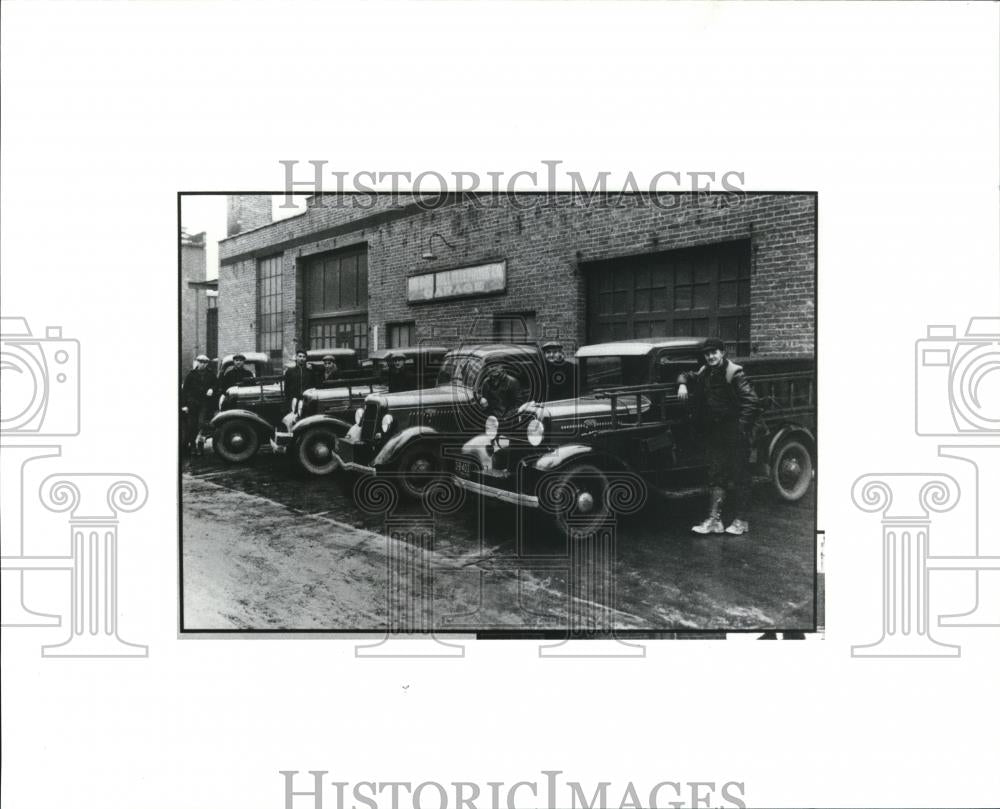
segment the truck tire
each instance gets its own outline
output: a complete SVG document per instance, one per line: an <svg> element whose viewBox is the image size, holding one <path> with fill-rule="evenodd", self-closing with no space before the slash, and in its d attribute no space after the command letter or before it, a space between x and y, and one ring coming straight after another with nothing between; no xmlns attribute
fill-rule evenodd
<svg viewBox="0 0 1000 809"><path fill-rule="evenodd" d="M332 428L325 426L317 426L306 431L296 443L296 455L300 465L308 473L315 476L323 476L331 474L340 467L340 458L334 453L337 434Z"/></svg>
<svg viewBox="0 0 1000 809"><path fill-rule="evenodd" d="M814 474L814 463L811 449L802 439L792 436L781 441L775 449L770 462L772 484L778 496L785 501L794 502L803 498L811 486Z"/></svg>
<svg viewBox="0 0 1000 809"><path fill-rule="evenodd" d="M607 476L596 466L589 464L579 464L568 469L556 479L554 486L562 488L561 496L566 498L565 507L555 516L558 522L574 535L582 535L599 530L609 523L612 513L606 498L609 482Z"/></svg>
<svg viewBox="0 0 1000 809"><path fill-rule="evenodd" d="M214 452L221 458L230 463L242 463L247 461L257 453L260 445L260 440L255 426L250 422L240 419L234 419L223 423L215 432L212 442Z"/></svg>
<svg viewBox="0 0 1000 809"><path fill-rule="evenodd" d="M424 442L415 444L404 451L396 467L397 472L396 483L401 494L410 500L419 500L430 482L441 474L441 462L435 445Z"/></svg>

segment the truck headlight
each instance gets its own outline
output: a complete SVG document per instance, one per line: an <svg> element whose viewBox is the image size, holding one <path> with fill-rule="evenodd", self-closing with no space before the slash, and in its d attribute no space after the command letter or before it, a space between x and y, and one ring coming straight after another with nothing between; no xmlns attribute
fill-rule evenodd
<svg viewBox="0 0 1000 809"><path fill-rule="evenodd" d="M383 418L381 422L381 429L383 434L386 434L390 429L394 421L392 414L386 414Z"/></svg>
<svg viewBox="0 0 1000 809"><path fill-rule="evenodd" d="M530 445L537 447L542 443L544 436L545 429L541 420L535 418L527 425L527 438Z"/></svg>
<svg viewBox="0 0 1000 809"><path fill-rule="evenodd" d="M491 415L486 418L485 422L484 431L488 439L493 440L497 435L499 427L499 422L496 416Z"/></svg>
<svg viewBox="0 0 1000 809"><path fill-rule="evenodd" d="M360 425L363 417L364 411L363 407L358 407L355 412L354 416L354 420L355 424Z"/></svg>

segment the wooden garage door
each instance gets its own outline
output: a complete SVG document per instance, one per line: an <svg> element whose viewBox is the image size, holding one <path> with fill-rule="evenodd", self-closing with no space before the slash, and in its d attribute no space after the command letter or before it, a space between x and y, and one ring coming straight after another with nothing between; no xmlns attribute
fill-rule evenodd
<svg viewBox="0 0 1000 809"><path fill-rule="evenodd" d="M720 337L725 343L730 354L748 357L750 350L750 253L748 240L584 264L587 290L587 340L591 343L625 339L670 336Z"/></svg>

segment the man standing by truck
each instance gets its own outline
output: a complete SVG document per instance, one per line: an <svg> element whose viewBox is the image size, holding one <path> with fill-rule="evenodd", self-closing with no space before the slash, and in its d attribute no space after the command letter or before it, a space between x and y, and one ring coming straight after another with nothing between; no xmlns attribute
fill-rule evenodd
<svg viewBox="0 0 1000 809"><path fill-rule="evenodd" d="M225 393L230 387L237 386L243 382L253 378L253 373L245 367L245 362L246 358L244 354L240 353L234 355L231 366L223 373L220 380L219 389L220 393Z"/></svg>
<svg viewBox="0 0 1000 809"><path fill-rule="evenodd" d="M283 377L283 391L286 411L291 411L297 400L301 398L303 392L313 386L312 373L307 364L308 355L304 349L298 349L295 355L295 365L285 370Z"/></svg>
<svg viewBox="0 0 1000 809"><path fill-rule="evenodd" d="M214 396L216 384L216 377L209 368L209 358L203 354L196 356L196 367L187 374L183 383L181 399L184 428L184 439L182 449L184 455L189 452L200 455L203 451L204 439L201 431L209 421L214 409Z"/></svg>
<svg viewBox="0 0 1000 809"><path fill-rule="evenodd" d="M704 342L702 349L705 364L694 372L682 374L678 381L678 399L685 402L689 396L688 385L697 390L696 400L704 436L710 498L708 515L704 521L691 529L694 533L743 535L749 531L748 513L751 491L749 459L753 429L760 410L760 401L741 367L726 358L724 342L712 337ZM723 507L727 502L734 519L724 528Z"/></svg>

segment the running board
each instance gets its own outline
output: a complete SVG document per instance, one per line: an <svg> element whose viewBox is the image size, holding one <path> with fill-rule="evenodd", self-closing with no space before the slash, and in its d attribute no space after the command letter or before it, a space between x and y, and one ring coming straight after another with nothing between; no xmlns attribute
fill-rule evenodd
<svg viewBox="0 0 1000 809"><path fill-rule="evenodd" d="M679 500L707 494L709 486L699 486L689 488L665 490L665 489L656 488L652 489L665 499L672 500Z"/></svg>

